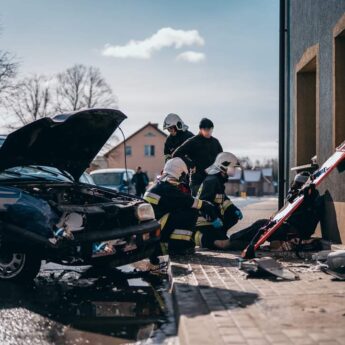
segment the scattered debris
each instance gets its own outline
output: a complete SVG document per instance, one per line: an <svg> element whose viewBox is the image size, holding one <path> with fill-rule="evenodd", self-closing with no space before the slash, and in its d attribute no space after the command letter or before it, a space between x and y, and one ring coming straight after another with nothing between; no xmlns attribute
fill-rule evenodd
<svg viewBox="0 0 345 345"><path fill-rule="evenodd" d="M342 271L337 270L337 271L330 270L330 269L326 267L322 267L322 271L332 276L338 280L340 280L345 281L345 269L342 269Z"/></svg>
<svg viewBox="0 0 345 345"><path fill-rule="evenodd" d="M246 272L250 276L254 276L258 277L263 276L268 274L286 280L294 280L299 279L299 275L286 268L279 262L270 257L261 257L263 258L258 258L247 261L241 261L239 268Z"/></svg>
<svg viewBox="0 0 345 345"><path fill-rule="evenodd" d="M337 251L331 252L327 255L326 260L326 264L322 266L322 271L326 273L331 275L338 280L340 280L345 281L345 250L339 250Z"/></svg>

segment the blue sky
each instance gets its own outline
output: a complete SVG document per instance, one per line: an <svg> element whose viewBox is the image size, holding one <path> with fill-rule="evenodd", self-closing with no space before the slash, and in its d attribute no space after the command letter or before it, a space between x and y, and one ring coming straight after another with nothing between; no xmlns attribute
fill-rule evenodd
<svg viewBox="0 0 345 345"><path fill-rule="evenodd" d="M0 22L2 26L1 47L16 54L21 62L20 76L35 74L55 74L76 63L98 66L119 99L119 108L129 116L123 126L124 131L128 135L149 121L161 124L166 114L173 112L180 114L192 131L197 132L198 123L202 117L210 117L215 124L214 136L221 141L223 148L241 156L247 155L253 158L277 157L278 110L278 40L279 0L201 0L197 1L131 0L122 1L112 0L61 0L57 1L39 0L0 0ZM127 56L118 58L118 52L109 57L104 55L106 43ZM131 40L144 41L142 45L135 44L129 52L127 43ZM141 47L148 56L144 58L134 51ZM170 28L169 32L161 29Z"/></svg>

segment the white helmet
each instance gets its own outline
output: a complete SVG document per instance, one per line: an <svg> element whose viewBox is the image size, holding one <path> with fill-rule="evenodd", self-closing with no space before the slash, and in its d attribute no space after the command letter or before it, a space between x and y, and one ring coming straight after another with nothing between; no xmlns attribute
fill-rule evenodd
<svg viewBox="0 0 345 345"><path fill-rule="evenodd" d="M180 117L177 114L171 113L166 116L166 117L163 124L163 129L165 130L171 127L175 126L177 129L178 130L186 131L188 128L188 126L184 124L184 123Z"/></svg>
<svg viewBox="0 0 345 345"><path fill-rule="evenodd" d="M229 152L223 152L218 154L215 161L210 167L205 170L207 174L212 175L214 175L220 172L226 173L229 176L234 176L236 167L240 167L240 163L237 157L233 154Z"/></svg>
<svg viewBox="0 0 345 345"><path fill-rule="evenodd" d="M180 158L178 157L168 160L164 167L163 171L163 175L168 175L178 180L179 180L181 176L183 173L188 174L188 169L186 163Z"/></svg>

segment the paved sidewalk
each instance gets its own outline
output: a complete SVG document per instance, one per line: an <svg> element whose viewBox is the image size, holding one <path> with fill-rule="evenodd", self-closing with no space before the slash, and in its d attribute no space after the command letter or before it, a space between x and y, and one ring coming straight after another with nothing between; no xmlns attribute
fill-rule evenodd
<svg viewBox="0 0 345 345"><path fill-rule="evenodd" d="M329 276L319 271L313 263L300 260L284 260L284 264L300 275L300 280L291 282L272 279L247 279L246 274L238 270L237 254L205 251L200 251L191 256L172 260L172 267L174 299L179 323L179 338L181 344L247 344L252 345L275 344L306 344L345 344L345 282L335 281ZM274 199L246 206L244 211L249 223L258 218L266 217L265 212L270 215L276 206Z"/></svg>

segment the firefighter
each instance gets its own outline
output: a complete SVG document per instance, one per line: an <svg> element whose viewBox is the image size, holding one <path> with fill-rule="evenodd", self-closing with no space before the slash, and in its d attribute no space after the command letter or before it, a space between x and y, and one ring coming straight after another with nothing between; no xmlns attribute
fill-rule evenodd
<svg viewBox="0 0 345 345"><path fill-rule="evenodd" d="M211 203L192 197L188 190L184 189L184 180L188 173L187 164L180 158L174 158L167 161L164 167L163 173L159 180L144 194L144 199L153 206L155 214L161 225L161 243L160 254L183 254L194 251L194 241L193 237L199 209L212 220L217 219L216 211L214 207Z"/></svg>
<svg viewBox="0 0 345 345"><path fill-rule="evenodd" d="M235 169L240 166L238 159L232 153L224 152L217 155L215 161L210 167L206 169L207 175L199 189L197 197L200 199L209 201L217 208L217 220L212 222L200 212L201 214L198 219L197 224L197 230L195 234L195 239L196 245L210 249L227 249L229 245L229 241L227 235L227 231L241 219L243 218L242 212L234 205L225 193L225 184L227 181L229 176L233 176L235 173Z"/></svg>
<svg viewBox="0 0 345 345"><path fill-rule="evenodd" d="M169 113L166 117L163 124L163 129L168 130L169 134L166 140L164 147L164 151L165 161L171 158L174 151L188 139L194 136L193 132L188 131L188 126L184 124L184 123L178 115L173 113Z"/></svg>
<svg viewBox="0 0 345 345"><path fill-rule="evenodd" d="M222 147L218 140L212 136L214 126L212 121L204 117L200 122L199 127L199 134L187 140L173 153L173 157L179 157L184 159L187 157L192 161L194 168L191 177L191 185L192 193L195 197L201 184L206 177L205 169L211 165L215 161L216 155L223 151Z"/></svg>

